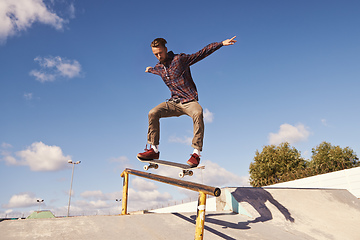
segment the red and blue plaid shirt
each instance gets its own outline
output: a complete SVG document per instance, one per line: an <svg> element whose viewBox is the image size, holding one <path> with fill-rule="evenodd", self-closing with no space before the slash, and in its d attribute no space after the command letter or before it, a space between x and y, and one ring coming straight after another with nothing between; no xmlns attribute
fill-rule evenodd
<svg viewBox="0 0 360 240"><path fill-rule="evenodd" d="M161 76L163 80L170 90L171 94L171 99L180 98L181 103L184 103L195 100L198 100L198 94L196 86L192 78L190 70L190 66L208 56L218 49L223 46L221 41L217 43L212 43L208 45L201 50L196 53L192 54L174 54L172 51L168 52L167 59L165 63L158 62L154 68L150 68L148 72Z"/></svg>

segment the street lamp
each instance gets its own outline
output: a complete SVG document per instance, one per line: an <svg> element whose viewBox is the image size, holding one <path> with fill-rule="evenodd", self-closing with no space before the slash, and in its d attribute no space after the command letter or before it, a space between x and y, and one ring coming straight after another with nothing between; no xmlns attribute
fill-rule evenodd
<svg viewBox="0 0 360 240"><path fill-rule="evenodd" d="M44 200L42 199L37 199L37 201L39 204L39 210L37 211L40 211L40 207L42 202L44 202Z"/></svg>
<svg viewBox="0 0 360 240"><path fill-rule="evenodd" d="M72 173L71 183L69 195L69 199L68 208L67 217L69 217L70 205L71 199L72 185L73 181L74 169L75 164L77 164L81 163L81 161L73 162L72 160L68 160L68 163L73 164Z"/></svg>
<svg viewBox="0 0 360 240"><path fill-rule="evenodd" d="M116 199L117 202L119 202L119 208L120 206L121 199ZM121 209L121 208L120 207L120 209Z"/></svg>

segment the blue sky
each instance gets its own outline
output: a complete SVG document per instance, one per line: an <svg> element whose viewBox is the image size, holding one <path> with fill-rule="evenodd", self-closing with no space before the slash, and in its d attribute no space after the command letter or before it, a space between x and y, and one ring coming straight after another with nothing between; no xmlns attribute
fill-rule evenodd
<svg viewBox="0 0 360 240"><path fill-rule="evenodd" d="M143 72L147 66L154 66L157 62L148 44L155 38L162 37L168 41L168 49L178 53L194 53L211 42L222 41L236 35L238 41L235 45L223 47L191 68L199 93L200 102L206 113L205 137L201 163L207 166L205 170L197 170L191 180L215 186L247 186L249 165L257 150L261 151L263 146L288 141L308 160L311 156L311 149L324 141L343 147L350 146L356 153L360 154L358 96L360 69L360 3L356 1L295 1L281 0L235 1L227 3L216 1L128 1L22 0L16 1L0 0L0 148L0 171L1 177L0 216L26 216L39 207L35 200L44 199L41 209L50 209L57 215L66 215L71 177L71 166L66 160L81 161L75 168L71 214L113 214L121 211L115 198L121 198L122 186L121 172L126 167L142 170L143 164L136 160L136 154L145 148L148 110L170 97L169 90L158 76ZM194 193L130 176L129 210L154 207L198 196ZM192 120L188 117L161 119L160 158L185 163L191 152ZM177 178L178 170L162 167L154 172Z"/></svg>

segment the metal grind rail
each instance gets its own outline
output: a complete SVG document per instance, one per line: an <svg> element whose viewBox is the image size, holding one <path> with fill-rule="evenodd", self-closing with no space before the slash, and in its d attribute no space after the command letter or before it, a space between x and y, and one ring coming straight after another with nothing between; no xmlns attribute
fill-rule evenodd
<svg viewBox="0 0 360 240"><path fill-rule="evenodd" d="M221 192L220 188L213 187L187 181L172 178L154 174L150 173L143 172L127 168L122 172L121 176L123 179L123 187L122 210L122 215L126 215L127 213L128 190L129 178L129 174L130 174L145 178L172 185L183 188L199 192L198 204L197 209L196 227L195 236L195 240L202 240L204 232L205 213L206 205L206 194L208 194L216 197L220 196Z"/></svg>

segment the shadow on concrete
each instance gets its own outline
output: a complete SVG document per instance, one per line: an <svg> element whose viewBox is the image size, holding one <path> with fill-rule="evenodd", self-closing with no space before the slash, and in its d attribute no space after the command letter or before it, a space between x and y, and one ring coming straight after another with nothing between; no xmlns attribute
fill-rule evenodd
<svg viewBox="0 0 360 240"><path fill-rule="evenodd" d="M218 214L210 214L206 215L205 222L206 222L218 225L225 229L228 228L243 230L246 230L251 228L252 227L248 226L249 222L241 222L235 223L212 218L211 217L230 215L239 215L236 213L220 213ZM196 219L196 216L192 214L191 218Z"/></svg>
<svg viewBox="0 0 360 240"><path fill-rule="evenodd" d="M229 236L221 232L209 227L205 225L204 228L206 230L224 239L229 240L236 240L236 239ZM174 215L178 217L195 225L196 225L196 216L194 217L192 216L189 218L179 213L171 213ZM205 217L205 222L207 222L207 220Z"/></svg>
<svg viewBox="0 0 360 240"><path fill-rule="evenodd" d="M237 188L232 194L235 199L240 203L245 202L249 203L259 214L260 216L252 220L244 222L237 222L237 223L216 219L217 216L232 215L237 215L237 213L229 213L207 214L204 222L215 224L221 226L225 229L228 228L243 230L252 229L248 225L251 223L265 222L273 219L272 213L265 204L268 200L272 204L284 215L285 219L293 223L295 220L291 215L288 209L276 200L273 197L270 193L262 188ZM205 229L225 239L234 239L222 233L207 226L205 226ZM172 213L175 215L191 223L196 224L196 215L193 215L189 218L178 213Z"/></svg>
<svg viewBox="0 0 360 240"><path fill-rule="evenodd" d="M284 215L285 219L293 223L295 220L291 215L287 208L285 207L276 200L273 197L269 192L262 188L237 188L232 194L233 196L239 203L244 202L248 203L258 212L260 216L251 221L247 222L250 223L265 222L273 219L272 213L265 204L268 200L272 204Z"/></svg>
<svg viewBox="0 0 360 240"><path fill-rule="evenodd" d="M248 225L251 223L265 222L273 219L272 213L265 204L268 200L272 204L284 215L285 219L293 223L295 220L291 215L288 209L276 200L273 197L270 193L262 188L237 188L232 194L235 199L240 203L245 202L249 203L259 214L260 216L252 220L244 222L237 222L237 223L216 219L217 216L234 215L239 215L236 213L228 213L206 214L205 222L215 224L221 226L225 229L228 228L243 230L252 229ZM228 236L223 233L216 230L205 225L204 229L224 239L230 240L234 238ZM178 213L172 213L172 214L189 222L196 224L196 215L189 216L190 218Z"/></svg>

